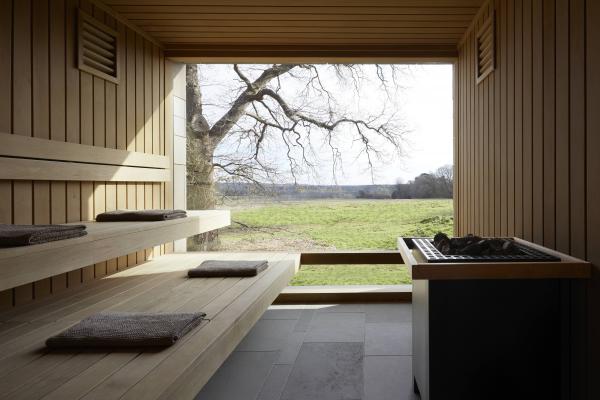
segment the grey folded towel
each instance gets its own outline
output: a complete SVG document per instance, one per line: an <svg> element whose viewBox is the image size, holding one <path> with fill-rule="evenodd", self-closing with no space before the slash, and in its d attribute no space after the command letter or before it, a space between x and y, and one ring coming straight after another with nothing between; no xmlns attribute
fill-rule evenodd
<svg viewBox="0 0 600 400"><path fill-rule="evenodd" d="M103 348L130 347L163 347L172 345L181 337L200 324L206 313L136 313L108 312L96 314L84 319L75 325L57 335L47 339L46 346L52 348L90 348L99 347Z"/></svg>
<svg viewBox="0 0 600 400"><path fill-rule="evenodd" d="M32 245L84 236L87 234L85 225L24 225L0 224L0 247L8 247Z"/></svg>
<svg viewBox="0 0 600 400"><path fill-rule="evenodd" d="M170 210L154 209L152 210L120 210L105 212L97 215L96 220L98 222L108 222L131 221L162 221L188 217L185 210Z"/></svg>
<svg viewBox="0 0 600 400"><path fill-rule="evenodd" d="M254 276L263 271L268 267L268 261L264 260L253 261L227 260L208 260L201 263L198 267L188 270L188 277L249 277Z"/></svg>

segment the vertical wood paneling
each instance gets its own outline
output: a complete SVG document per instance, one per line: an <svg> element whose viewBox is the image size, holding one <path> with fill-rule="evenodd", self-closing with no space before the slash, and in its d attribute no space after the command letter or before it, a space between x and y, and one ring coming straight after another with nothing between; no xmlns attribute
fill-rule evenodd
<svg viewBox="0 0 600 400"><path fill-rule="evenodd" d="M126 33L126 44L127 42L125 79L126 91L126 108L127 112L126 125L126 132L127 150L132 151L136 151L136 118L131 116L135 116L137 111L136 106L136 36L135 32L128 30Z"/></svg>
<svg viewBox="0 0 600 400"><path fill-rule="evenodd" d="M66 28L65 26L66 72L65 76L66 82L66 141L74 143L81 143L80 106L79 97L80 99L80 74L78 69L74 68L76 57L75 52L72 50L76 48L76 10L77 0L66 0L65 14Z"/></svg>
<svg viewBox="0 0 600 400"><path fill-rule="evenodd" d="M556 43L555 32L555 6L554 1L545 1L543 5L543 63L544 67L543 82L544 87L543 112L543 184L544 204L543 208L544 228L544 244L551 247L555 247L555 190L555 164L556 160L555 147L555 128L556 108L555 97L555 66L556 60L555 47Z"/></svg>
<svg viewBox="0 0 600 400"><path fill-rule="evenodd" d="M523 237L527 240L533 240L533 162L532 155L533 151L532 142L532 130L533 124L532 115L533 99L532 95L533 91L532 84L533 75L532 54L532 0L524 0L523 3L523 169L522 173L523 181L523 220L524 230Z"/></svg>
<svg viewBox="0 0 600 400"><path fill-rule="evenodd" d="M523 178L523 107L523 7L523 3L519 0L515 1L514 15L515 19L514 26L514 75L515 79L514 88L514 147L515 151L514 158L514 193L515 197L514 202L514 232L516 236L523 237Z"/></svg>
<svg viewBox="0 0 600 400"><path fill-rule="evenodd" d="M33 123L32 132L34 137L45 139L50 139L50 131L49 114L50 110L49 91L49 50L48 4L48 0L40 0L32 2L32 30L33 34L32 41L32 99L33 111L32 109Z"/></svg>
<svg viewBox="0 0 600 400"><path fill-rule="evenodd" d="M66 84L65 79L66 73L65 20L65 0L52 0L50 3L50 66L50 136L52 140L62 141L66 141L66 127L65 123L66 113L66 96L65 92Z"/></svg>
<svg viewBox="0 0 600 400"><path fill-rule="evenodd" d="M570 252L570 206L569 201L570 193L569 176L570 116L569 67L569 0L556 0L556 46L556 108L555 112L556 120L556 158L556 175L555 179L556 189L556 248L566 253Z"/></svg>
<svg viewBox="0 0 600 400"><path fill-rule="evenodd" d="M594 263L593 278L588 288L589 316L589 328L588 332L590 361L589 370L595 372L589 380L589 399L600 397L600 382L597 378L597 372L600 365L600 321L598 317L600 313L600 212L598 201L600 198L600 186L598 181L600 174L600 159L597 154L600 147L600 98L600 54L600 2L587 0L585 6L586 47L585 52L586 65L585 76L585 116L586 124L585 131L586 167L587 173L586 178L587 200L586 209L587 255L589 260Z"/></svg>
<svg viewBox="0 0 600 400"><path fill-rule="evenodd" d="M152 70L152 44L148 42L144 42L144 57L143 61L144 77L143 91L144 105L144 148L146 153L153 153L153 143L152 104L153 83L152 78L153 77Z"/></svg>
<svg viewBox="0 0 600 400"><path fill-rule="evenodd" d="M61 224L67 222L67 213L66 182L52 182L51 185L51 224ZM60 275L52 277L52 292L57 293L66 289L68 280L68 274L65 273Z"/></svg>
<svg viewBox="0 0 600 400"><path fill-rule="evenodd" d="M51 224L50 216L51 214L50 207L51 199L50 186L50 182L39 181L33 182L33 224ZM52 290L52 278L48 278L34 283L33 292L33 297L36 299L41 299L51 294Z"/></svg>
<svg viewBox="0 0 600 400"><path fill-rule="evenodd" d="M582 64L585 59L585 0L496 0L489 2L474 24L474 28L461 44L459 59L459 103L458 171L476 168L476 172L461 172L457 178L460 182L458 192L467 196L466 204L459 206L459 229L463 234L472 230L483 234L520 236L569 252L577 246L577 255L585 254L584 238L585 222L585 158L580 157L585 148L585 69ZM475 54L474 49L476 28L484 17L494 11L496 18L497 61L496 70L473 90ZM571 238L576 233L579 240Z"/></svg>
<svg viewBox="0 0 600 400"><path fill-rule="evenodd" d="M13 63L12 65L13 71L19 71L12 76L12 104L13 116L12 133L28 136L32 135L32 78L31 73L32 69L31 56L32 51L31 36L31 2L28 0L19 1L13 2Z"/></svg>
<svg viewBox="0 0 600 400"><path fill-rule="evenodd" d="M67 222L76 222L82 220L81 211L81 184L78 182L66 182L66 214ZM71 271L67 274L68 287L75 287L82 283L82 271L80 268L79 270Z"/></svg>
<svg viewBox="0 0 600 400"><path fill-rule="evenodd" d="M136 126L135 143L135 150L139 152L145 152L145 141L144 130L145 126L144 113L144 108L145 104L144 97L144 85L145 81L144 70L144 49L145 47L143 38L138 34L135 35L135 72L134 76L135 80L135 122Z"/></svg>
<svg viewBox="0 0 600 400"><path fill-rule="evenodd" d="M570 148L569 159L570 173L569 177L570 191L570 236L571 242L570 246L572 254L578 257L586 257L586 160L586 90L585 83L586 75L585 56L586 52L585 45L585 0L570 0L570 41L569 45L570 65L569 83L570 95L570 119L569 123L570 135Z"/></svg>
<svg viewBox="0 0 600 400"><path fill-rule="evenodd" d="M594 376L600 365L600 257L600 211L597 205L600 198L600 159L597 154L600 147L600 48L600 2L588 0L492 0L487 4L495 9L496 17L497 62L495 71L480 84L480 89L472 92L475 35L473 30L464 38L459 49L458 72L459 131L457 137L457 191L460 201L456 220L459 234L471 232L496 236L515 235L590 260L594 265L592 278L587 287L588 304L587 315L588 326L587 339L578 335L575 345L583 349L587 357L589 376L574 376L572 391L577 398L600 399L600 383ZM463 170L479 166L481 156L485 159L481 173L484 177L474 182L482 188L473 187L470 173ZM472 210L484 206L483 213L479 212L484 224L472 223ZM476 192L475 204L463 205L462 195ZM480 132L472 132L471 123L482 117L485 123L475 125ZM473 154L472 147L481 148L481 137L484 146L480 154ZM575 354L569 362L580 364Z"/></svg>
<svg viewBox="0 0 600 400"><path fill-rule="evenodd" d="M501 232L501 204L500 200L501 186L501 143L500 124L501 120L500 116L501 98L501 77L497 69L493 74L494 84L494 88L492 92L494 97L494 180L494 232ZM502 56L500 43L501 41L500 26L501 17L497 16L496 25L496 56L497 54L496 65L500 69L499 60ZM495 8L497 14L499 14L499 7L496 5ZM500 4L496 0L495 4Z"/></svg>
<svg viewBox="0 0 600 400"><path fill-rule="evenodd" d="M532 85L532 171L532 199L533 203L532 212L533 221L532 225L533 231L533 240L538 243L543 243L544 222L543 215L544 200L543 195L543 109L543 101L544 97L543 86L543 26L542 22L543 12L543 0L533 0L532 11Z"/></svg>
<svg viewBox="0 0 600 400"><path fill-rule="evenodd" d="M504 17L499 20L500 34L500 54L499 58L500 64L499 74L500 82L500 113L498 117L500 121L500 181L499 193L500 201L500 232L503 237L507 235L508 210L507 203L508 198L507 193L508 180L507 161L507 142L508 138L507 119L507 30L507 18ZM507 13L507 1L504 0L500 2L500 14L505 17Z"/></svg>
<svg viewBox="0 0 600 400"><path fill-rule="evenodd" d="M126 37L127 37L127 30L125 26L119 23L118 28L119 34L120 34L125 45L123 49L119 54L118 62L121 73L121 83L116 88L116 147L123 150L127 149L127 57L128 49Z"/></svg>
<svg viewBox="0 0 600 400"><path fill-rule="evenodd" d="M506 37L506 92L506 139L507 137L506 150L507 155L506 166L507 175L506 182L506 190L507 225L505 233L514 232L515 212L515 124L514 116L515 114L515 90L514 67L515 61L514 44L515 30L514 28L515 20L514 16L515 0L506 0L506 7Z"/></svg>
<svg viewBox="0 0 600 400"><path fill-rule="evenodd" d="M0 223L12 223L12 183L9 181L0 181L0 200L4 206L0 208ZM9 308L13 306L13 289L8 290L0 291L0 310L4 310Z"/></svg>
<svg viewBox="0 0 600 400"><path fill-rule="evenodd" d="M0 4L0 76L3 76L0 80L0 130L4 132L11 132L12 120L12 32L13 26L12 19L13 13L11 1L2 1Z"/></svg>
<svg viewBox="0 0 600 400"><path fill-rule="evenodd" d="M116 205L117 209L127 209L127 184L123 182L118 182L116 190ZM117 266L118 270L125 269L128 264L128 255L124 255L119 257L117 262Z"/></svg>
<svg viewBox="0 0 600 400"><path fill-rule="evenodd" d="M158 154L165 154L164 77L164 57L160 49L97 7L89 0L21 0L0 2L0 131L45 139ZM86 182L2 181L0 185L0 222L21 224L60 223L90 220L106 209L160 207L166 205L164 184ZM76 24L78 8L119 31L123 37L124 50L118 55L122 79L119 84L111 83L76 69ZM145 260L146 251L124 256L0 293L0 309L42 298ZM158 256L163 248L157 247L153 252Z"/></svg>

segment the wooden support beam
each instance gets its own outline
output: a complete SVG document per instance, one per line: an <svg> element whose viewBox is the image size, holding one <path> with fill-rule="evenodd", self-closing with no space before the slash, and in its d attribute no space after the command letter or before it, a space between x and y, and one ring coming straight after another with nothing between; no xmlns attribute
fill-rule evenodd
<svg viewBox="0 0 600 400"><path fill-rule="evenodd" d="M301 265L325 265L348 264L405 264L399 251L380 251L382 250L370 251L344 251L322 252L305 252L301 254Z"/></svg>

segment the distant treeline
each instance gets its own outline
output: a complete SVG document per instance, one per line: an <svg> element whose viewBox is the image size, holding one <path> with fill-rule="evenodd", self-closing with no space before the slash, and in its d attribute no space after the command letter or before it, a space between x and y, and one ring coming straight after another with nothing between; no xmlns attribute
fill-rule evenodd
<svg viewBox="0 0 600 400"><path fill-rule="evenodd" d="M380 198L391 198L391 194L395 189L395 185L304 185L282 184L266 184L259 187L253 183L230 182L217 183L217 190L221 195L229 197L274 197L280 200L328 199L346 199L359 198L361 193L376 193L384 196Z"/></svg>
<svg viewBox="0 0 600 400"><path fill-rule="evenodd" d="M418 176L413 180L406 183L401 183L397 184L395 189L392 194L392 198L399 199L409 199L413 198L417 199L430 198L453 198L453 170L452 166L444 166L431 173L424 173Z"/></svg>
<svg viewBox="0 0 600 400"><path fill-rule="evenodd" d="M217 183L217 191L222 195L228 197L272 197L282 200L333 199L350 199L354 198L365 199L395 199L452 198L453 193L452 166L444 166L434 172L421 174L411 181L394 185L304 185L282 184L266 184L258 186L252 183L242 182L225 182Z"/></svg>

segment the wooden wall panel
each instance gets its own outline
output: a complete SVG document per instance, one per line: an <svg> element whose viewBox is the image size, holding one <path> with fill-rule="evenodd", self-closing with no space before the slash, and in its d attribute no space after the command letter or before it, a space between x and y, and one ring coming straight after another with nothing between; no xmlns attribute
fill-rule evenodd
<svg viewBox="0 0 600 400"><path fill-rule="evenodd" d="M585 213L586 247L587 258L594 263L593 278L588 291L589 297L589 350L591 357L590 369L596 372L595 379L590 379L590 398L600 398L600 382L597 378L597 372L600 367L600 297L600 210L597 205L600 198L600 159L597 154L600 147L600 85L600 22L600 2L588 0L585 3L585 20L579 22L586 27L584 56L586 73L584 74L585 104L585 129L576 133L577 137L575 144L577 149L582 149L580 141L584 140L583 147L587 153L576 155L585 159L586 173L586 207L578 210L577 213ZM577 57L581 57L581 48L577 48ZM581 16L581 9L574 15ZM580 136L582 132L586 132L584 138Z"/></svg>
<svg viewBox="0 0 600 400"><path fill-rule="evenodd" d="M157 155L165 155L167 139L165 125L165 61L163 49L114 18L89 0L17 0L0 2L0 132L27 136L45 140L91 145L101 148L128 150ZM0 223L62 223L93 219L98 212L119 208L159 208L167 205L165 183L107 182L0 180ZM122 70L120 84L114 84L76 69L76 21L78 7L119 31L123 37L124 48L117 59ZM0 293L0 309L36 300L146 260L147 256L164 253L164 245L152 249L114 259Z"/></svg>
<svg viewBox="0 0 600 400"><path fill-rule="evenodd" d="M587 311L588 330L587 338L580 338L579 345L586 348L589 375L585 384L576 384L577 398L600 399L600 382L592 377L600 368L600 223L600 212L597 205L600 198L600 159L597 154L600 142L600 2L587 0L491 0L486 3L459 46L458 72L457 194L457 232L501 236L518 236L590 260L594 265L593 278L587 287ZM475 63L474 45L476 27L486 15L493 11L496 17L496 70L478 85L472 67ZM481 167L481 156L486 160L480 170L471 173L467 170ZM472 124L483 117L484 124ZM480 176L473 182L471 177L473 173Z"/></svg>

